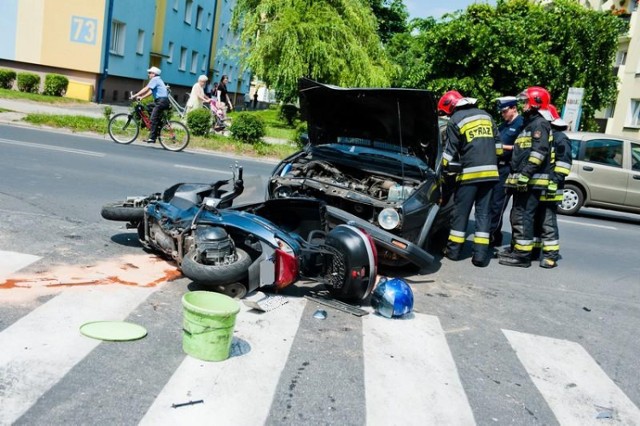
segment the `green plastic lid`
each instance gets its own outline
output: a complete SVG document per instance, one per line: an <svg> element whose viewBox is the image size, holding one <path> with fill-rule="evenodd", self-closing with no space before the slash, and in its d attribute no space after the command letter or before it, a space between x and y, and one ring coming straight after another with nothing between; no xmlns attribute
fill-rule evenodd
<svg viewBox="0 0 640 426"><path fill-rule="evenodd" d="M136 324L122 321L95 321L83 324L80 328L80 332L84 335L91 338L108 341L127 341L136 340L146 336L147 332L146 328Z"/></svg>

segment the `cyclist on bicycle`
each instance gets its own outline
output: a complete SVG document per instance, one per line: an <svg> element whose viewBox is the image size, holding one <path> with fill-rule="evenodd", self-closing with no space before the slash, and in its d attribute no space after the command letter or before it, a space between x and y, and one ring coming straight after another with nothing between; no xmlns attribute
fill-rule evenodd
<svg viewBox="0 0 640 426"><path fill-rule="evenodd" d="M144 141L148 143L155 143L160 131L160 125L163 111L170 109L170 104L168 98L168 93L166 85L160 77L161 70L154 66L147 70L150 79L148 84L138 92L132 95L132 99L143 99L153 94L154 102L149 104L149 108L152 108L151 119L151 127L149 139Z"/></svg>

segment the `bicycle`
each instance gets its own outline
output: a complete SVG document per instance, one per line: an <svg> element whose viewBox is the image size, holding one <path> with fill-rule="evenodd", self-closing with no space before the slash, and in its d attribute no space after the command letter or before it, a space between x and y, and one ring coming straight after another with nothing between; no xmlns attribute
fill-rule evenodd
<svg viewBox="0 0 640 426"><path fill-rule="evenodd" d="M134 100L132 111L128 113L120 113L115 115L109 120L108 127L108 132L113 141L120 144L129 144L136 140L140 132L142 126L149 130L151 129L151 122L149 113L140 100ZM164 149L176 152L183 150L188 144L190 139L190 135L186 126L182 122L171 120L171 108L163 113L161 120L161 128L158 140Z"/></svg>
<svg viewBox="0 0 640 426"><path fill-rule="evenodd" d="M171 89L169 85L166 85L168 93L168 97L169 101L173 108L175 108L175 112L177 113L181 120L185 120L185 108L180 105L171 94Z"/></svg>

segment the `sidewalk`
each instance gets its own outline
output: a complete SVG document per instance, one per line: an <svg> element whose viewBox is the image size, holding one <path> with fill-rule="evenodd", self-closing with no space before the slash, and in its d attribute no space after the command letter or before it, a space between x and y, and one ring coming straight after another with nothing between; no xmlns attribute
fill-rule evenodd
<svg viewBox="0 0 640 426"><path fill-rule="evenodd" d="M0 98L0 108L6 109L22 115L36 113L66 115L79 115L99 118L104 116L104 108L109 104L82 103L74 104L51 104L27 100L9 99ZM112 106L113 113L128 112L128 107L119 105ZM0 119L4 115L10 113L0 113Z"/></svg>
<svg viewBox="0 0 640 426"><path fill-rule="evenodd" d="M0 109L10 110L12 112L0 112L0 123L5 123L26 125L30 125L22 120L26 115L36 113L62 115L87 116L89 117L100 118L104 117L104 108L109 105L113 110L112 114L124 112L129 112L129 107L120 105L99 104L91 103L67 104L51 104L27 100L10 99L0 98ZM270 144L288 144L290 141L268 137L263 137L264 141Z"/></svg>

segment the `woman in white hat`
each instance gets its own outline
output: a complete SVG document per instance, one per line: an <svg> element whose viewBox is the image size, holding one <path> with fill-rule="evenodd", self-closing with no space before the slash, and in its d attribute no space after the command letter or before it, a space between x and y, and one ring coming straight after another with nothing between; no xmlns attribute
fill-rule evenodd
<svg viewBox="0 0 640 426"><path fill-rule="evenodd" d="M196 83L192 87L189 99L186 105L185 114L187 114L191 111L205 104L210 103L211 99L207 97L204 91L204 88L209 78L205 75L200 75Z"/></svg>

